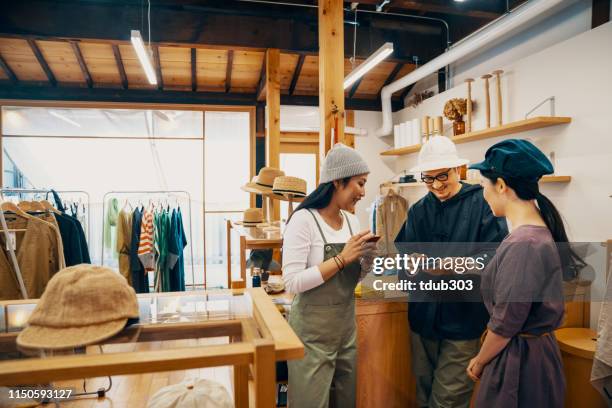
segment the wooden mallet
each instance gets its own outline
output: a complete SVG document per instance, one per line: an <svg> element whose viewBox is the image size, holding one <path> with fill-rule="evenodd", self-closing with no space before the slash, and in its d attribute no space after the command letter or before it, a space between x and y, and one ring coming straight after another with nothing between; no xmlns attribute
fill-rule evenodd
<svg viewBox="0 0 612 408"><path fill-rule="evenodd" d="M485 80L485 88L486 110L486 128L490 128L490 104L489 83L489 79L493 76L489 74L484 74L481 78Z"/></svg>
<svg viewBox="0 0 612 408"><path fill-rule="evenodd" d="M472 131L472 103L471 88L471 84L475 80L471 78L468 78L464 80L467 84L467 91L468 89L467 96L467 127L466 132L468 133Z"/></svg>
<svg viewBox="0 0 612 408"><path fill-rule="evenodd" d="M504 71L502 70L495 70L497 71L493 71L493 73L496 77L496 81L497 103L497 125L500 126L502 125L502 106L501 83L500 76Z"/></svg>

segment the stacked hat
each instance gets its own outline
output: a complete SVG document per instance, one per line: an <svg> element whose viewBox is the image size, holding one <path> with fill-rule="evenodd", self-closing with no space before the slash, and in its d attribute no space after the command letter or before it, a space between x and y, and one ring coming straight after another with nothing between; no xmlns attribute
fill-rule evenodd
<svg viewBox="0 0 612 408"><path fill-rule="evenodd" d="M274 198L287 201L290 199L295 202L299 201L303 201L303 199L306 195L306 181L298 177L286 176L279 176L274 181L272 190Z"/></svg>
<svg viewBox="0 0 612 408"><path fill-rule="evenodd" d="M243 217L242 224L246 226L254 226L258 224L263 223L263 213L261 208L248 208L243 213Z"/></svg>
<svg viewBox="0 0 612 408"><path fill-rule="evenodd" d="M530 142L522 139L509 139L498 143L489 148L485 154L485 160L470 166L471 169L490 171L506 176L520 178L531 181L537 181L544 175L551 174L555 171L550 161L543 152Z"/></svg>
<svg viewBox="0 0 612 408"><path fill-rule="evenodd" d="M117 334L125 327L129 319L135 319L139 317L138 301L134 290L121 275L111 269L103 267L83 264L62 269L50 279L45 290L30 317L27 326L17 337L17 345L26 348L57 350L74 348L100 342Z"/></svg>
<svg viewBox="0 0 612 408"><path fill-rule="evenodd" d="M224 386L214 381L203 379L188 380L181 383L164 387L155 393L148 402L147 408L190 408L194 407L205 408L233 408L234 405L228 392Z"/></svg>
<svg viewBox="0 0 612 408"><path fill-rule="evenodd" d="M275 178L286 175L285 173L277 168L269 167L262 167L257 176L253 177L253 179L248 183L241 187L243 191L258 194L266 195L271 194Z"/></svg>

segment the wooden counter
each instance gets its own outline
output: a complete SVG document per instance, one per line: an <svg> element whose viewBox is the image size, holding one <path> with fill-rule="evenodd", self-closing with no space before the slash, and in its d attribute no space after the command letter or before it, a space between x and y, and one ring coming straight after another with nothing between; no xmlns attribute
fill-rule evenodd
<svg viewBox="0 0 612 408"><path fill-rule="evenodd" d="M357 300L356 315L358 335L358 370L357 403L358 407L416 407L415 392L415 381L410 365L410 339L407 315L407 302L392 302L380 300Z"/></svg>

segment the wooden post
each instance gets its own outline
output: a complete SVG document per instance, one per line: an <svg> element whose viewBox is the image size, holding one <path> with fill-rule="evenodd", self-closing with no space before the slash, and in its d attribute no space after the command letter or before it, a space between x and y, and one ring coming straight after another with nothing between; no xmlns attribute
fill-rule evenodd
<svg viewBox="0 0 612 408"><path fill-rule="evenodd" d="M333 137L337 141L345 141L344 128L344 49L343 0L318 0L319 41L319 99L320 121L319 151L320 157L324 157L331 147L332 130L337 122L337 128Z"/></svg>
<svg viewBox="0 0 612 408"><path fill-rule="evenodd" d="M268 121L266 131L266 164L271 167L280 168L280 66L280 51L277 49L268 49L266 53L266 98ZM270 200L271 221L280 220L280 205L273 200Z"/></svg>
<svg viewBox="0 0 612 408"><path fill-rule="evenodd" d="M255 346L254 361L255 407L275 407L275 402L276 374L275 368L275 354L274 341L267 339L257 339L253 340Z"/></svg>

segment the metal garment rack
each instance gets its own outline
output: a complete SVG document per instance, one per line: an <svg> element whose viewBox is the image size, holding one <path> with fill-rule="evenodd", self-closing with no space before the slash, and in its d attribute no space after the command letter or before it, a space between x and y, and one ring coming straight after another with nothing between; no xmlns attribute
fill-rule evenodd
<svg viewBox="0 0 612 408"><path fill-rule="evenodd" d="M192 215L191 208L191 194L187 191L109 191L103 195L103 207L102 218L103 222L102 235L102 249L101 264L104 265L104 221L106 214L106 206L109 196L126 195L134 195L138 194L143 195L161 195L182 194L186 195L188 201L189 223L189 235L190 243L189 241L192 275L192 284L187 286L196 287L195 281L193 249Z"/></svg>
<svg viewBox="0 0 612 408"><path fill-rule="evenodd" d="M89 245L91 245L91 229L89 224L91 223L91 200L90 195L88 192L80 190L53 190L59 194L82 194L86 196L87 200L87 240ZM32 189L10 188L1 189L2 193L17 194L48 194L53 192L49 189Z"/></svg>

